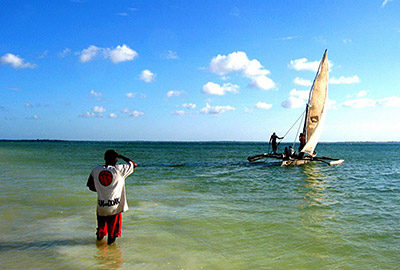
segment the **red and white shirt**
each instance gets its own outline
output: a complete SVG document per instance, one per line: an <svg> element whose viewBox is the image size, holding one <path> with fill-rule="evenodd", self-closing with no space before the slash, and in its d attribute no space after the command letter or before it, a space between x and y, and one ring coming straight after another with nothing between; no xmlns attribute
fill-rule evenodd
<svg viewBox="0 0 400 270"><path fill-rule="evenodd" d="M134 166L132 162L127 163L129 164L120 164L113 166L108 165L98 166L93 169L91 173L98 196L97 212L99 216L108 216L117 214L128 210L129 209L126 198L125 185L125 180L128 176L134 172Z"/></svg>

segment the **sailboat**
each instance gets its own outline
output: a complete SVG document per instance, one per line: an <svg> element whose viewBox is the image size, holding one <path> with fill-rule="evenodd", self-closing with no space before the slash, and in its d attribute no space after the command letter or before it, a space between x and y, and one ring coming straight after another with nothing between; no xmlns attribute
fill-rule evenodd
<svg viewBox="0 0 400 270"><path fill-rule="evenodd" d="M265 158L273 158L282 160L281 166L301 165L313 161L320 161L332 166L342 164L345 160L326 157L317 157L315 150L322 132L326 114L326 103L328 95L328 87L329 71L327 53L326 49L320 63L312 86L309 94L309 98L305 108L303 130L302 134L305 136L305 144L297 155L291 155L286 152L281 154L273 153L267 153L251 156L248 157L248 161L253 162Z"/></svg>

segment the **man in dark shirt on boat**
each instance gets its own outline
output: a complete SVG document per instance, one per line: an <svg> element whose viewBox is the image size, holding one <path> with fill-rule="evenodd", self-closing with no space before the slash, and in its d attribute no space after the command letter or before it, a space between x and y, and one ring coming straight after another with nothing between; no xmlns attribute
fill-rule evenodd
<svg viewBox="0 0 400 270"><path fill-rule="evenodd" d="M301 151L305 145L306 143L306 138L304 133L300 133L299 137L300 145L298 150L299 152L298 156L300 160L301 159L302 159L304 155L303 151L302 153Z"/></svg>
<svg viewBox="0 0 400 270"><path fill-rule="evenodd" d="M278 144L277 146L277 144L276 140L279 139L283 139L283 137L281 137L277 136L275 132L274 131L270 138L269 143L272 144L272 150L275 155L276 153Z"/></svg>

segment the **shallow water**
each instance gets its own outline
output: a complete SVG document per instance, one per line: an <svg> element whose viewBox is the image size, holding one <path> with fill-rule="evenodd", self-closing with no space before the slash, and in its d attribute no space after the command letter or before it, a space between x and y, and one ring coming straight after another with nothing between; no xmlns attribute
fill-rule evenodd
<svg viewBox="0 0 400 270"><path fill-rule="evenodd" d="M1 179L0 184L0 259L3 269L279 269L397 269L400 258L400 194L399 143L354 143L318 144L318 155L332 156L345 159L345 163L334 168L322 163L286 168L263 162L253 164L247 163L246 156L265 152L268 145L260 143L226 143L108 142L10 142L0 142ZM102 163L103 152L112 147L135 160L139 165L134 174L127 179L127 194L130 210L123 214L122 236L115 245L95 244L95 219L96 195L85 188L87 177L93 167Z"/></svg>

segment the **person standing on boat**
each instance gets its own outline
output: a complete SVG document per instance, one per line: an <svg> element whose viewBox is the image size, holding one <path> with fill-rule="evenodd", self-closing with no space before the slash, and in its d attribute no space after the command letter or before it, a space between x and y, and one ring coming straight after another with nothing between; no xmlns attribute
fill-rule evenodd
<svg viewBox="0 0 400 270"><path fill-rule="evenodd" d="M283 137L281 137L277 136L275 132L274 131L270 138L269 142L272 146L272 150L275 155L276 153L278 144L277 146L277 144L276 140L279 139L283 139Z"/></svg>
<svg viewBox="0 0 400 270"><path fill-rule="evenodd" d="M100 241L108 234L107 244L111 244L115 242L116 238L121 236L122 216L122 212L127 211L128 207L125 189L125 180L129 175L133 173L137 164L129 158L119 154L114 150L107 150L104 155L105 165L95 167L92 171L87 182L87 187L92 191L97 192L98 201L97 208L97 240ZM116 164L119 158L128 164Z"/></svg>
<svg viewBox="0 0 400 270"><path fill-rule="evenodd" d="M301 152L301 151L305 145L306 143L306 138L304 133L300 133L299 138L300 144L299 148L299 152Z"/></svg>
<svg viewBox="0 0 400 270"><path fill-rule="evenodd" d="M304 153L300 151L304 148L304 147L306 143L306 137L304 133L300 133L299 137L300 145L298 150L299 152L298 156L300 160L301 159L302 159L304 155Z"/></svg>

